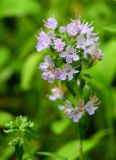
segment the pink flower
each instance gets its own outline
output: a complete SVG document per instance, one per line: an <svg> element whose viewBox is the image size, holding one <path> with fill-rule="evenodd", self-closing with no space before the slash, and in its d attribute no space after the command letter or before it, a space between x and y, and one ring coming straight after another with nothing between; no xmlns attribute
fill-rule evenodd
<svg viewBox="0 0 116 160"><path fill-rule="evenodd" d="M80 26L80 19L76 20L75 20L71 22L71 23L67 25L67 32L69 35L76 36L79 30Z"/></svg>
<svg viewBox="0 0 116 160"><path fill-rule="evenodd" d="M55 47L54 48L59 52L60 52L64 49L65 43L66 42L62 42L62 39L58 38L55 40L54 39L54 43Z"/></svg>

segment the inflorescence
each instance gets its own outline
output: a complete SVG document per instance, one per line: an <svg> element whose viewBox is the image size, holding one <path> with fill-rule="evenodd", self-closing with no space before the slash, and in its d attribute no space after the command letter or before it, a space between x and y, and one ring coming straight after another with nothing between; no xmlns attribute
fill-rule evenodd
<svg viewBox="0 0 116 160"><path fill-rule="evenodd" d="M93 115L98 107L96 107L98 104L98 99L95 95L90 97L89 101L85 104L84 100L81 100L77 106L76 107L72 106L71 102L62 98L64 98L64 91L61 86L65 84L61 82L65 82L73 80L74 80L76 85L77 84L77 80L79 75L83 69L84 67L88 68L93 66L98 60L102 60L103 58L102 52L99 48L98 38L97 33L94 33L94 27L92 27L92 22L90 25L88 22L84 22L86 21L81 22L81 18L76 19L78 20L72 20L72 18L70 23L64 26L58 26L58 23L55 18L48 18L48 20L44 21L44 25L47 30L49 31L45 32L41 29L37 37L37 44L36 48L38 52L42 52L45 57L44 58L44 62L43 62L39 65L39 69L42 70L42 77L44 80L48 80L49 83L54 83L52 82L59 83L60 81L60 87L58 86L54 87L51 91L52 93L53 94L48 96L50 100L54 101L58 99L62 99L65 101L65 104L58 107L60 110L64 110L67 115L71 118L72 118L74 122L78 122L84 113L84 112L88 112L89 115Z"/></svg>

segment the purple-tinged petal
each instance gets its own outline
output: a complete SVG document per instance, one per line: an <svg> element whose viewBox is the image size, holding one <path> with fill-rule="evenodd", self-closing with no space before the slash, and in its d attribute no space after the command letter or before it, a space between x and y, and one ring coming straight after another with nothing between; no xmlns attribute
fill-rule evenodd
<svg viewBox="0 0 116 160"><path fill-rule="evenodd" d="M44 20L45 24L45 27L55 29L57 26L57 22L55 18L48 18L47 22L45 21Z"/></svg>
<svg viewBox="0 0 116 160"><path fill-rule="evenodd" d="M72 80L73 79L73 75L74 74L70 73L68 75L68 80Z"/></svg>
<svg viewBox="0 0 116 160"><path fill-rule="evenodd" d="M60 28L59 26L59 32L62 33L66 32L66 27L65 26L61 26Z"/></svg>
<svg viewBox="0 0 116 160"><path fill-rule="evenodd" d="M38 34L40 35L37 37L37 42L38 40L36 48L38 52L39 52L48 47L50 43L50 39L47 34L42 31Z"/></svg>
<svg viewBox="0 0 116 160"><path fill-rule="evenodd" d="M59 108L57 109L61 110L65 110L65 106L61 105L57 107Z"/></svg>
<svg viewBox="0 0 116 160"><path fill-rule="evenodd" d="M73 108L73 109L68 115L73 121L74 122L78 122L84 113L84 111L82 112L79 111L78 108Z"/></svg>
<svg viewBox="0 0 116 160"><path fill-rule="evenodd" d="M73 122L78 122L82 116L83 114L83 112L79 112L79 113L76 114L78 115L74 115L73 120Z"/></svg>
<svg viewBox="0 0 116 160"><path fill-rule="evenodd" d="M79 30L80 24L80 20L77 20L73 21L69 24L67 26L67 32L69 35L76 36Z"/></svg>
<svg viewBox="0 0 116 160"><path fill-rule="evenodd" d="M63 96L63 94L60 88L56 87L51 90L52 93L53 94L48 96L50 100L54 101L58 99L61 99Z"/></svg>
<svg viewBox="0 0 116 160"><path fill-rule="evenodd" d="M71 56L67 56L66 59L67 64L68 63L72 63L72 57Z"/></svg>
<svg viewBox="0 0 116 160"><path fill-rule="evenodd" d="M73 55L73 60L75 61L79 60L79 56L76 54Z"/></svg>
<svg viewBox="0 0 116 160"><path fill-rule="evenodd" d="M62 52L59 56L64 58L65 57L67 56L67 52Z"/></svg>
<svg viewBox="0 0 116 160"><path fill-rule="evenodd" d="M54 40L54 48L59 52L63 51L65 44L65 42L62 42L62 39L58 38Z"/></svg>
<svg viewBox="0 0 116 160"><path fill-rule="evenodd" d="M95 107L94 103L92 101L88 101L86 105L85 104L84 109L87 113L88 112L89 115L93 115L98 108L99 107Z"/></svg>

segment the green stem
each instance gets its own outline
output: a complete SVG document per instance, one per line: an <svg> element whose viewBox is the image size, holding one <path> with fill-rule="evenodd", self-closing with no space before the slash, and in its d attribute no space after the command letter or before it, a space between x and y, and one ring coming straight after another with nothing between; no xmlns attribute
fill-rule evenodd
<svg viewBox="0 0 116 160"><path fill-rule="evenodd" d="M16 144L15 147L16 156L16 160L22 160L23 159L23 155L24 151L23 146L19 144Z"/></svg>
<svg viewBox="0 0 116 160"><path fill-rule="evenodd" d="M79 127L78 125L78 131L79 135L78 133L79 141L79 146L80 156L80 160L83 160L83 141L81 137L81 129L79 124L78 123Z"/></svg>

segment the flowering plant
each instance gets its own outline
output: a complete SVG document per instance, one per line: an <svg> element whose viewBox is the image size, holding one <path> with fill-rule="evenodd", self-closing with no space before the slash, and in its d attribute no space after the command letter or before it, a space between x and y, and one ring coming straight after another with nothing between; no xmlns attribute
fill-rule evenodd
<svg viewBox="0 0 116 160"><path fill-rule="evenodd" d="M36 48L38 52L44 56L44 62L40 63L39 68L42 72L42 78L54 86L51 90L51 95L48 95L49 100L54 101L58 100L59 104L58 109L64 111L67 116L74 122L78 122L85 113L87 113L92 116L96 111L100 102L96 95L90 92L94 92L88 90L92 90L87 81L88 76L85 72L85 70L92 67L98 61L103 59L102 51L99 48L98 38L96 33L93 32L94 28L92 27L92 23L90 24L84 21L82 23L81 18L75 20L71 20L71 22L64 26L59 26L55 18L50 18L46 21L43 22L47 30L47 33L41 29L37 38L37 44ZM6 124L7 129L4 131L7 133L13 134L15 138L8 144L15 146L17 160L21 160L24 158L25 144L26 140L30 140L30 139L35 137L37 138L32 129L34 124L25 117L19 115L14 122L10 122ZM67 158L47 152L39 152L36 154L49 156L58 158L63 159L67 159ZM80 136L80 159L82 160L82 148L81 133ZM87 94L85 97L85 90L87 90ZM80 127L78 131L81 129Z"/></svg>
<svg viewBox="0 0 116 160"><path fill-rule="evenodd" d="M64 110L68 117L72 119L74 122L78 122L79 120L84 114L86 111L89 115L93 115L98 107L99 101L95 95L91 95L89 99L85 102L82 97L80 99L79 87L81 87L81 91L87 84L84 78L85 74L84 73L85 69L89 68L96 64L96 62L103 59L102 51L99 48L98 38L97 33L94 33L94 27L92 27L92 23L90 24L87 22L83 21L82 22L80 16L77 20L73 20L68 24L64 26L59 26L55 18L48 18L48 20L43 22L48 31L46 33L41 29L37 38L37 44L36 48L38 52L43 53L44 57L44 61L39 65L39 69L43 71L42 76L43 80L48 80L49 83L55 84L55 87L51 90L52 94L48 96L51 101L59 100L60 104L58 107L60 110ZM84 81L84 86L80 86L82 81ZM79 97L77 101L77 96Z"/></svg>

